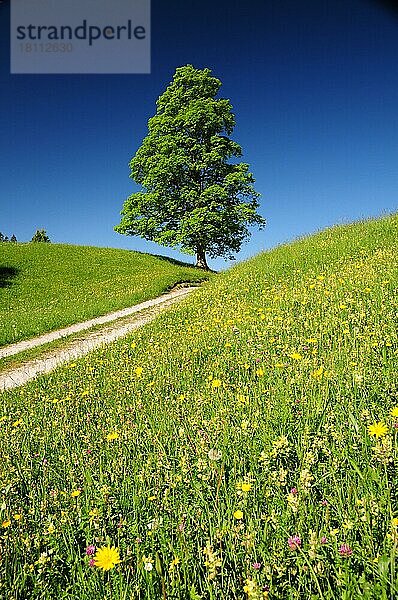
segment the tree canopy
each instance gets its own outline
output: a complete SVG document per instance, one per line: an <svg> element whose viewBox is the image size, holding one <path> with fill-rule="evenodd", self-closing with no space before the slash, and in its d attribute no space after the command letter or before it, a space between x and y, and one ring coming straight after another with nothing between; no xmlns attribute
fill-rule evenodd
<svg viewBox="0 0 398 600"><path fill-rule="evenodd" d="M51 241L46 232L46 230L42 229L38 229L32 238L31 242L45 242L50 243L50 241Z"/></svg>
<svg viewBox="0 0 398 600"><path fill-rule="evenodd" d="M233 258L233 254L239 251L243 242L249 237L249 225L265 226L265 220L257 213L259 194L253 189L254 179L246 162L228 162L242 155L241 145L229 138L235 125L235 119L229 99L215 98L221 85L220 80L212 76L209 69L197 69L190 65L176 69L173 80L162 95L158 98L156 114L148 121L148 133L135 155L130 161L131 177L142 189L128 197L123 206L121 223L114 228L119 233L139 236L165 246L178 247L185 253L196 254L198 266L207 268L206 253L211 257Z"/></svg>

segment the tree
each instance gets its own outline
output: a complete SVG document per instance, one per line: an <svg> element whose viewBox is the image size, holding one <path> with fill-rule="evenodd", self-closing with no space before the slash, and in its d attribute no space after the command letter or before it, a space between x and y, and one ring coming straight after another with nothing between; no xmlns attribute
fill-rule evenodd
<svg viewBox="0 0 398 600"><path fill-rule="evenodd" d="M51 241L46 232L46 230L42 229L38 230L37 230L32 238L31 242L47 242L47 243L51 242Z"/></svg>
<svg viewBox="0 0 398 600"><path fill-rule="evenodd" d="M229 163L228 159L242 156L241 146L229 138L236 123L230 100L215 98L222 83L212 75L209 69L195 69L191 64L177 69L172 81L162 95L158 98L156 115L148 120L148 134L130 162L131 178L143 188L128 197L123 206L121 223L114 228L117 232L129 235L137 235L165 246L178 247L185 253L196 254L197 266L207 269L206 255L233 258L233 253L239 251L242 243L250 236L248 226L252 225L265 226L265 221L257 212L259 195L253 188L254 179L246 163Z"/></svg>
<svg viewBox="0 0 398 600"><path fill-rule="evenodd" d="M1 231L0 233L0 243L3 242L17 242L17 239L15 235L13 234L10 240L7 235L3 235Z"/></svg>

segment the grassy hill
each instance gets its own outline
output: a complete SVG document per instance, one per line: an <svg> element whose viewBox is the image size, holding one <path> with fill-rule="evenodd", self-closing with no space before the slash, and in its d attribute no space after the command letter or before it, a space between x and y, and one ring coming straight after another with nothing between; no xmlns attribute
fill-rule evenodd
<svg viewBox="0 0 398 600"><path fill-rule="evenodd" d="M18 390L3 394L0 437L2 479L0 596L20 598L94 599L111 598L204 600L397 599L398 492L397 481L398 382L397 351L398 215L334 228L267 252L211 280L208 285L133 335Z"/></svg>
<svg viewBox="0 0 398 600"><path fill-rule="evenodd" d="M0 248L0 346L20 340L136 304L159 295L177 282L203 280L203 274L176 261L141 253L115 249L40 243L21 244L1 243Z"/></svg>

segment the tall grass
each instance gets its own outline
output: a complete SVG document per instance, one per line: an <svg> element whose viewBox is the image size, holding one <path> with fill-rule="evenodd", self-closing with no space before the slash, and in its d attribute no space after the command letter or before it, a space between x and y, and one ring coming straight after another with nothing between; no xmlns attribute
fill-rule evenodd
<svg viewBox="0 0 398 600"><path fill-rule="evenodd" d="M398 538L397 472L397 345L398 216L334 228L263 254L221 275L139 332L17 391L2 394L1 439L1 597L14 598L185 600L258 599L390 599L398 597L395 561ZM107 546L116 548L122 561L104 572L90 553Z"/></svg>
<svg viewBox="0 0 398 600"><path fill-rule="evenodd" d="M21 244L1 243L0 248L0 346L120 309L160 295L174 284L181 281L200 281L205 277L198 270L172 260L141 253L115 249L40 243Z"/></svg>

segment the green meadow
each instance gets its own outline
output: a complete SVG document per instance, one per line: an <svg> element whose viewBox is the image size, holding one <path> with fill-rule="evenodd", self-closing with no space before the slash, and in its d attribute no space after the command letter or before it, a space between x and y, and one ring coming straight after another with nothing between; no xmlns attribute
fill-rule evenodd
<svg viewBox="0 0 398 600"><path fill-rule="evenodd" d="M178 282L196 282L204 279L203 274L196 269L169 259L126 250L42 243L15 244L11 243L0 243L0 346L18 341L130 306L155 297L166 291Z"/></svg>
<svg viewBox="0 0 398 600"><path fill-rule="evenodd" d="M398 539L397 433L398 429L398 215L337 227L271 250L210 279L209 283L135 333L26 386L0 395L0 520L0 597L10 599L104 600L301 600L390 600L398 597L396 562ZM74 270L77 290L86 284L80 282L81 260ZM120 295L126 276L120 275Z"/></svg>

